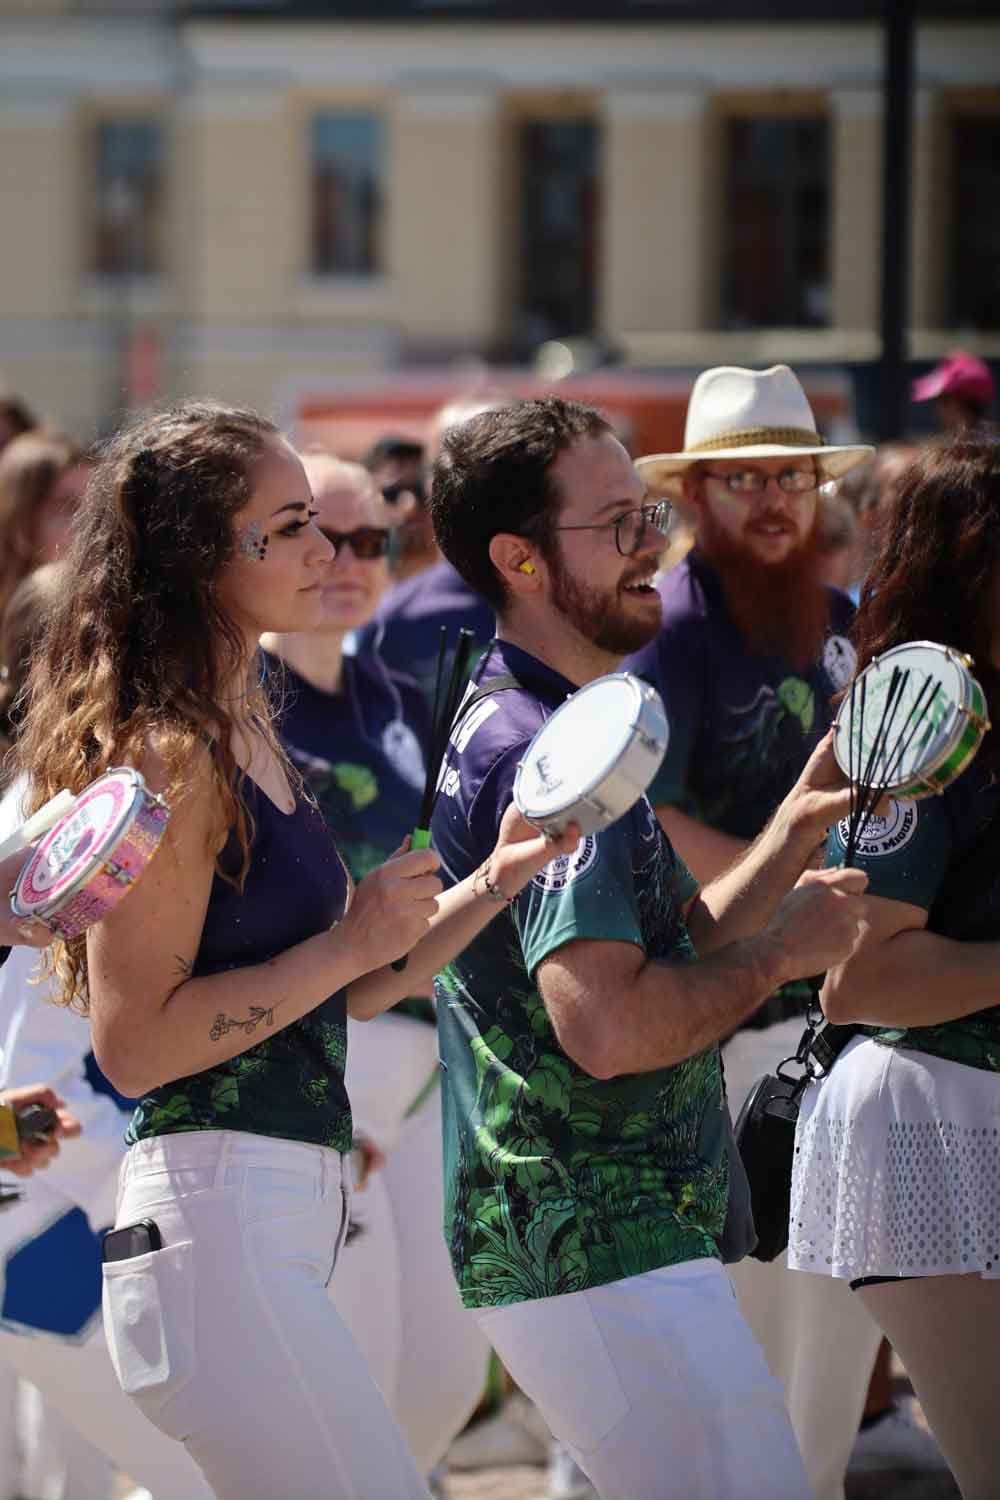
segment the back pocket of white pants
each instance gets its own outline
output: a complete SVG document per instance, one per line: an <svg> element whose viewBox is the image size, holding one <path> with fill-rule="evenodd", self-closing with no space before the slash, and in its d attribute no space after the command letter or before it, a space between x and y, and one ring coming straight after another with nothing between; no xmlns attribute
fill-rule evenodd
<svg viewBox="0 0 1000 1500"><path fill-rule="evenodd" d="M193 1244L187 1240L131 1259L104 1264L104 1325L111 1358L122 1389L136 1400L146 1415L155 1422L164 1405L178 1394L195 1374L196 1362Z"/></svg>

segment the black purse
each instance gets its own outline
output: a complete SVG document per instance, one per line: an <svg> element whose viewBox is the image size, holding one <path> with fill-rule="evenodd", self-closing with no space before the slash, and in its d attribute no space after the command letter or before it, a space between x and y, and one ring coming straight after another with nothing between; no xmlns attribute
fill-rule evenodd
<svg viewBox="0 0 1000 1500"><path fill-rule="evenodd" d="M797 1122L802 1094L810 1080L830 1070L838 1055L859 1030L853 1025L835 1026L825 1020L816 1005L794 1056L783 1060L775 1074L766 1074L754 1084L737 1117L733 1131L748 1180L757 1244L749 1253L756 1259L768 1262L784 1251L788 1243L791 1182ZM801 1068L799 1075L785 1071L794 1064Z"/></svg>

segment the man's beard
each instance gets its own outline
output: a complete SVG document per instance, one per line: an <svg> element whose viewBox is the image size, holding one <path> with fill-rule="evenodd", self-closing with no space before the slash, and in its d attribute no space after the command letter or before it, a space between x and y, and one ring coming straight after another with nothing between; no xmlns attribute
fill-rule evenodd
<svg viewBox="0 0 1000 1500"><path fill-rule="evenodd" d="M622 584L632 582L648 570L649 564L634 568L622 578L615 591L602 591L580 582L570 574L557 548L551 557L547 559L552 583L552 603L576 630L593 645L610 655L620 658L640 649L657 635L661 622L659 612L650 611L650 619L643 619L629 612L626 598L621 591Z"/></svg>
<svg viewBox="0 0 1000 1500"><path fill-rule="evenodd" d="M698 537L699 550L720 576L727 608L749 650L758 655L776 655L800 672L816 662L829 627L829 596L821 578L821 561L816 528L780 562L763 562L743 543L733 541L706 508L702 514Z"/></svg>

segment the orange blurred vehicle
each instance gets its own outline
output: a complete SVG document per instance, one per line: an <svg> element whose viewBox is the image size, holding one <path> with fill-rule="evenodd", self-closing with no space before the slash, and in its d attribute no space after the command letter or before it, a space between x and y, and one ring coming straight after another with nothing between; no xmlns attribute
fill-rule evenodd
<svg viewBox="0 0 1000 1500"><path fill-rule="evenodd" d="M515 399L557 394L596 406L608 417L633 455L680 450L688 399L695 373L642 373L620 368L604 368L551 381L525 369L498 368L479 371L472 380L461 372L433 370L395 372L369 384L342 391L304 393L291 417L299 445L323 445L344 458L360 458L376 439L390 432L425 442L434 413L449 401L504 396ZM801 374L821 431L829 441L848 440L854 435L852 384L846 375L838 370Z"/></svg>

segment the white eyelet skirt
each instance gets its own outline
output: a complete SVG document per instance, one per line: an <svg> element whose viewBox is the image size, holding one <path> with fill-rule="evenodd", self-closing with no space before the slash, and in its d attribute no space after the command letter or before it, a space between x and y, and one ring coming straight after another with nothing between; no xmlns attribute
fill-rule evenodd
<svg viewBox="0 0 1000 1500"><path fill-rule="evenodd" d="M990 1278L1000 1277L1000 1075L912 1050L887 1047L860 1036L849 1044L828 1077L807 1086L798 1120L792 1185L788 1263L791 1268L853 1280L873 1276L923 1276L974 1273Z"/></svg>

